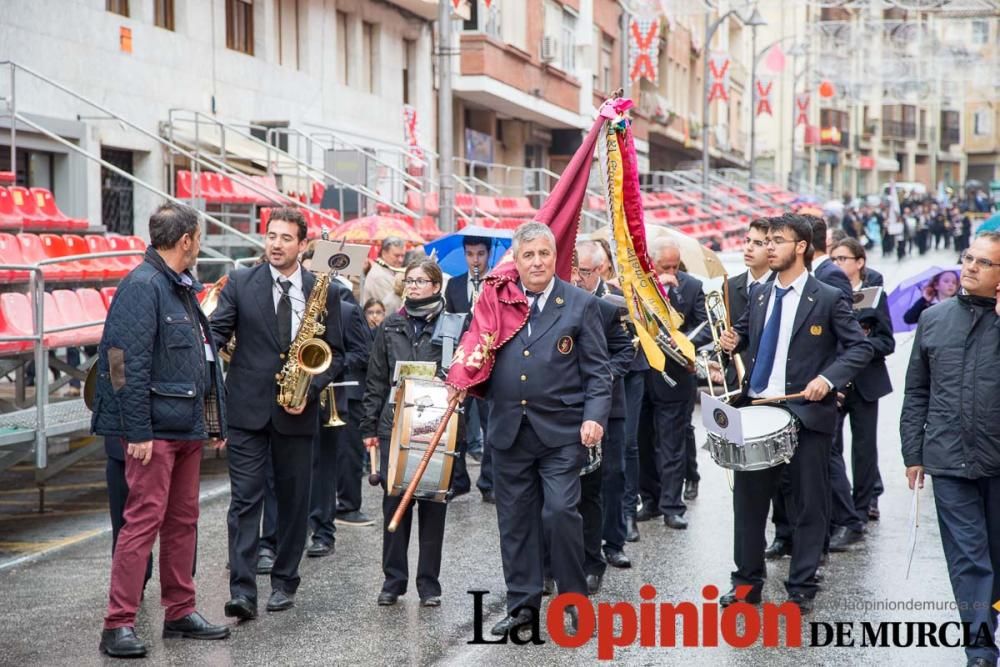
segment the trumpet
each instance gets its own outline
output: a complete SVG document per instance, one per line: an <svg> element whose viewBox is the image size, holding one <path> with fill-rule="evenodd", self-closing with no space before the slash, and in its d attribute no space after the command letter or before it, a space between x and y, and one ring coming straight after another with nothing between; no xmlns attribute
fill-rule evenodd
<svg viewBox="0 0 1000 667"><path fill-rule="evenodd" d="M321 408L329 410L327 421L322 425L327 428L333 428L346 425L339 415L336 404L335 387L331 384L324 388L321 392L319 398Z"/></svg>

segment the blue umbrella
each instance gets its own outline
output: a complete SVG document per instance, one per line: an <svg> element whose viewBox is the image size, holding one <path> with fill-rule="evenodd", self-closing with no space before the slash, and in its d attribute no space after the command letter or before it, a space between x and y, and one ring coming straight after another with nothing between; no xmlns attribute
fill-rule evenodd
<svg viewBox="0 0 1000 667"><path fill-rule="evenodd" d="M888 296L888 302L894 334L915 330L917 324L908 324L904 322L903 316L919 299L923 298L922 292L927 283L931 281L935 276L945 272L953 272L959 276L962 269L960 265L942 267L936 266L930 268L901 282Z"/></svg>
<svg viewBox="0 0 1000 667"><path fill-rule="evenodd" d="M457 232L443 236L425 245L424 250L429 255L435 251L437 261L443 272L453 276L464 273L468 270L464 257L463 238L468 237L478 237L487 239L490 243L490 251L488 259L488 265L491 270L512 244L512 231L507 229L497 229L478 226L467 226Z"/></svg>
<svg viewBox="0 0 1000 667"><path fill-rule="evenodd" d="M997 231L1000 227L1000 213L995 213L977 228L976 234L983 232L990 231Z"/></svg>

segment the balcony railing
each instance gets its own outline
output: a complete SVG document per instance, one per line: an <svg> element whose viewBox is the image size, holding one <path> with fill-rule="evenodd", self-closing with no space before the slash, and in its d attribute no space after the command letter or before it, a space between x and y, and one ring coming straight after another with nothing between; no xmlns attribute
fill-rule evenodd
<svg viewBox="0 0 1000 667"><path fill-rule="evenodd" d="M908 139L916 139L916 124L912 122L908 122L885 119L883 121L883 136L887 138Z"/></svg>
<svg viewBox="0 0 1000 667"><path fill-rule="evenodd" d="M944 127L941 131L941 149L948 150L951 146L951 145L960 143L960 128L956 127Z"/></svg>

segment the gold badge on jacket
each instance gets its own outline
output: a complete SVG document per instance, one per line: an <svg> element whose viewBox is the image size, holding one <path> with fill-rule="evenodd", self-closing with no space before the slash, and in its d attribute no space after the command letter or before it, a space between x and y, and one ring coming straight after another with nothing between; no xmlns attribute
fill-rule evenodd
<svg viewBox="0 0 1000 667"><path fill-rule="evenodd" d="M823 329L821 325L815 324L810 327L810 334L814 336L819 336L823 334Z"/></svg>
<svg viewBox="0 0 1000 667"><path fill-rule="evenodd" d="M563 336L558 340L557 345L557 349L560 353L564 355L568 355L572 351L574 343L573 339L569 336Z"/></svg>

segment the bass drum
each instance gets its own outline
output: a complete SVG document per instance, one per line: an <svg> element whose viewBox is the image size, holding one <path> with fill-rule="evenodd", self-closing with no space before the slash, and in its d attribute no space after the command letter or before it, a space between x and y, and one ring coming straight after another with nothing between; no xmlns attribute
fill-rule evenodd
<svg viewBox="0 0 1000 667"><path fill-rule="evenodd" d="M447 408L447 389L443 382L409 378L401 381L396 391L396 406L388 456L387 493L396 496L402 495L410 482ZM450 487L456 451L458 424L458 415L453 413L439 444L435 449L414 493L415 498L447 503L450 498Z"/></svg>

